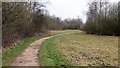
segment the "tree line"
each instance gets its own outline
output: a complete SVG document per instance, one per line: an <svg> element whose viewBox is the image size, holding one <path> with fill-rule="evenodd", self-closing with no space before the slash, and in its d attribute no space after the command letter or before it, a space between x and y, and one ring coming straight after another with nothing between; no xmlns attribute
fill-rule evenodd
<svg viewBox="0 0 120 68"><path fill-rule="evenodd" d="M81 29L80 25L82 25L82 22L80 18L74 19L67 19L63 20L58 17L54 16L50 16L49 12L46 10L47 4L47 2L2 2L2 43L3 47L7 47L11 46L11 45L19 40L24 39L22 38L27 38L32 37L38 35L46 34L49 30L57 30L74 29Z"/></svg>
<svg viewBox="0 0 120 68"><path fill-rule="evenodd" d="M81 19L79 18L74 18L72 19L68 18L63 20L58 17L52 16L51 15L49 22L50 22L49 27L50 30L62 30L60 29L64 30L69 29L75 29L73 30L78 29L79 31L82 27L81 28L82 24L83 24Z"/></svg>
<svg viewBox="0 0 120 68"><path fill-rule="evenodd" d="M119 3L115 3L103 2L101 0L98 2L99 1L89 3L89 9L87 13L87 20L85 24L83 24L81 19L78 17L79 18L74 18L72 19L68 18L63 20L59 17L53 16L50 15L46 8L47 6L47 2L2 2L2 43L3 47L7 47L11 45L19 40L24 39L22 38L27 38L35 36L38 36L44 34L46 34L50 31L48 30L61 30L72 29L76 29L80 30L81 29L85 31L85 32L89 34L106 35L120 35L120 25L119 18L120 14L119 9L120 8L118 4Z"/></svg>
<svg viewBox="0 0 120 68"><path fill-rule="evenodd" d="M86 33L90 34L105 35L120 35L120 24L118 14L120 12L118 12L120 5L117 4L119 3L114 3L104 2L100 0L100 1L93 2L89 3L89 9L87 13L87 19L86 24L85 24L83 29L85 29L83 30L87 32Z"/></svg>

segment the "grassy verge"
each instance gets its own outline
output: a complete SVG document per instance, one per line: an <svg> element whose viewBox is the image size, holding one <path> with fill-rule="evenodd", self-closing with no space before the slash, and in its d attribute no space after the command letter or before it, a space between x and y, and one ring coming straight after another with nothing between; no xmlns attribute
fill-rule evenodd
<svg viewBox="0 0 120 68"><path fill-rule="evenodd" d="M5 49L2 53L2 65L4 66L8 66L14 61L17 56L23 52L26 47L27 49L28 44L29 46L30 44L40 38L34 37L30 38L28 38L23 40L20 44L18 44L15 46L14 47Z"/></svg>
<svg viewBox="0 0 120 68"><path fill-rule="evenodd" d="M43 66L68 66L69 64L60 53L57 49L55 45L54 47L54 42L53 44L54 38L52 38L43 43L41 47L40 48L39 53L40 65Z"/></svg>

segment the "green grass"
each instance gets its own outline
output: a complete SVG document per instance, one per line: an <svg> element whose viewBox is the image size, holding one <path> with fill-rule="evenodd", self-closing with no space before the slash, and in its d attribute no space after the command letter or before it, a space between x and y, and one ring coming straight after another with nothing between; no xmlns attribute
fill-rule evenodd
<svg viewBox="0 0 120 68"><path fill-rule="evenodd" d="M60 53L54 45L53 40L54 42L54 38L52 38L43 43L41 47L40 48L39 53L40 65L43 66L64 66L62 65L67 66L69 65L69 64Z"/></svg>
<svg viewBox="0 0 120 68"><path fill-rule="evenodd" d="M99 66L103 65L112 66L116 66L118 63L118 37L116 36L106 36L90 35L86 34L83 32L74 31L77 33L67 34L55 37L52 39L50 39L44 43L40 49L39 57L40 55L40 61L41 65L46 66L53 66L62 65L60 64L65 62L63 61L58 62L60 58L64 58L67 63L72 63L69 65L75 66L73 65L77 66L75 65L82 66L86 66L90 65L94 66L99 65Z"/></svg>
<svg viewBox="0 0 120 68"><path fill-rule="evenodd" d="M8 66L14 61L17 56L23 52L26 47L27 49L28 44L29 46L30 44L40 38L34 37L31 38L29 38L22 40L23 41L19 44L18 44L15 46L14 47L5 49L2 53L2 65L4 66Z"/></svg>

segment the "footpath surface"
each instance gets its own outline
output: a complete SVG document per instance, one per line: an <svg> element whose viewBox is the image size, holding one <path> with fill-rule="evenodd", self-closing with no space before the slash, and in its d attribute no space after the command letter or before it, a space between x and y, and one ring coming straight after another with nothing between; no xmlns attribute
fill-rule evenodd
<svg viewBox="0 0 120 68"><path fill-rule="evenodd" d="M20 54L12 64L11 66L40 66L39 62L38 53L40 46L44 41L48 39L53 37L62 35L67 34L72 34L70 33L62 33L64 34L60 34L48 37L43 38L36 41L31 44L25 49L23 53L21 53L21 56ZM72 31L72 33L73 33L73 32Z"/></svg>

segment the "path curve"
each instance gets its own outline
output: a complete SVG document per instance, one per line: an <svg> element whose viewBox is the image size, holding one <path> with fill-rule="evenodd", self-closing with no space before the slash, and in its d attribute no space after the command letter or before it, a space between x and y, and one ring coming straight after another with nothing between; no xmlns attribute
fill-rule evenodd
<svg viewBox="0 0 120 68"><path fill-rule="evenodd" d="M62 33L64 34L60 34L48 37L43 38L36 41L31 44L27 47L23 53L21 53L21 55L17 57L15 61L13 62L11 66L39 66L39 62L38 53L40 45L46 40L53 37L58 36L65 34L72 34L70 33ZM73 33L73 32L72 31L72 33Z"/></svg>
<svg viewBox="0 0 120 68"><path fill-rule="evenodd" d="M36 41L29 45L21 55L17 57L17 59L13 62L12 66L39 66L38 55L39 47L42 43L43 42L47 39L51 37L45 37L47 38L43 38Z"/></svg>

